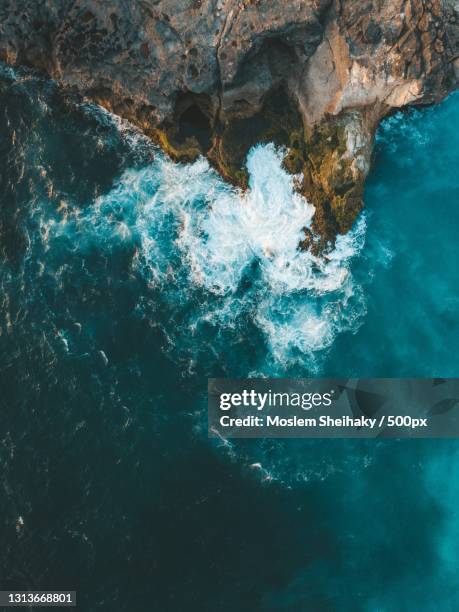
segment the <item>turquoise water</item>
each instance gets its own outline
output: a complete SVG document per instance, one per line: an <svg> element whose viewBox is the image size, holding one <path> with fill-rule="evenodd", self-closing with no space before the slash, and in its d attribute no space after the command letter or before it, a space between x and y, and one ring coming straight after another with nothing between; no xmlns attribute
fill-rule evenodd
<svg viewBox="0 0 459 612"><path fill-rule="evenodd" d="M379 129L373 170L366 189L367 208L350 234L341 238L327 260L320 260L295 248L314 211L294 190L294 179L281 170L282 152L270 145L257 147L248 154L251 190L245 195L224 184L203 159L188 167L173 164L131 127L91 104L70 105L49 81L3 69L0 85L0 395L1 530L0 566L4 588L77 588L83 610L293 610L366 612L412 610L449 612L458 609L458 455L455 441L208 441L206 431L206 382L208 376L284 375L289 376L456 376L458 361L458 213L459 97L454 94L438 107L392 116Z"/></svg>
<svg viewBox="0 0 459 612"><path fill-rule="evenodd" d="M347 371L355 375L360 372L368 376L457 376L458 364L455 354L459 341L458 312L458 251L459 195L458 165L459 133L454 129L459 117L457 93L438 107L397 115L385 121L379 131L374 166L366 191L368 210L367 242L362 259L356 263L356 275L364 279L368 313L357 335L351 339L342 338L336 343L327 369L334 372Z"/></svg>

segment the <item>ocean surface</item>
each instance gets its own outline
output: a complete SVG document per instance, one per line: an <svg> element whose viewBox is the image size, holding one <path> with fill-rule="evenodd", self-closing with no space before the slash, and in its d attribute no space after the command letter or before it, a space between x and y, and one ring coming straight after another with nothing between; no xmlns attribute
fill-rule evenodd
<svg viewBox="0 0 459 612"><path fill-rule="evenodd" d="M0 73L0 588L78 590L79 610L158 611L456 612L459 608L459 442L447 441L208 440L206 429L206 389L208 376L329 376L352 377L457 376L459 371L459 95L454 94L437 107L399 113L386 120L379 129L373 169L366 188L366 210L325 261L296 249L314 210L295 190L294 179L282 171L282 153L271 145L257 146L249 152L250 191L244 194L225 184L203 159L191 165L175 165L131 126L90 103L72 104L48 81L3 67Z"/></svg>

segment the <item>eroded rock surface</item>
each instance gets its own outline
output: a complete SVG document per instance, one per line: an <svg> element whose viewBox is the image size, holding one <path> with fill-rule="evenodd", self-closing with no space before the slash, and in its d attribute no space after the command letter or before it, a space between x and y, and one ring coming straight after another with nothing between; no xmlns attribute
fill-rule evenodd
<svg viewBox="0 0 459 612"><path fill-rule="evenodd" d="M317 208L312 232L305 235L305 244L319 250L341 232L348 231L362 206L363 184L369 169L375 130L381 118L393 110L411 104L428 104L438 101L457 86L459 74L459 1L451 0L161 0L0 0L0 59L14 65L24 64L40 69L65 86L96 101L141 127L175 159L191 160L204 153L227 179L244 186L247 179L243 164L249 147L256 142L271 140L290 148L284 164L293 172L303 174L302 190Z"/></svg>

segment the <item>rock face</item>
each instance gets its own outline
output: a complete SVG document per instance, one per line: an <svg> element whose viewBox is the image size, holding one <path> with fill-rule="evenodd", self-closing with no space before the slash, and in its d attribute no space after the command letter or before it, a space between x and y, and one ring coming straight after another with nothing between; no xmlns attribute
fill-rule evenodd
<svg viewBox="0 0 459 612"><path fill-rule="evenodd" d="M0 0L0 59L14 65L25 64L43 71L65 86L96 101L141 127L175 159L191 160L204 153L225 178L241 185L246 185L245 156L252 143L271 140L288 148L285 164L288 169L303 176L302 191L317 208L312 232L307 232L304 245L318 250L327 246L338 233L348 231L362 206L363 184L369 169L375 130L381 118L395 109L411 104L428 104L438 101L458 85L459 70L459 1L453 0L141 0Z"/></svg>

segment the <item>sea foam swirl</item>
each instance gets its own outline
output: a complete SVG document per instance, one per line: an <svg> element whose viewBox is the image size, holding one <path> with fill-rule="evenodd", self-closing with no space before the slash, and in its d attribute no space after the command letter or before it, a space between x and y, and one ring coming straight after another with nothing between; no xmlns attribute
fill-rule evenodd
<svg viewBox="0 0 459 612"><path fill-rule="evenodd" d="M365 218L361 217L353 231L338 238L335 249L324 259L297 248L310 224L315 208L295 190L294 178L282 168L283 152L270 144L255 146L248 154L249 188L245 193L226 184L203 158L190 165L175 164L158 152L153 163L143 168L126 170L111 190L86 209L83 221L89 234L96 232L99 245L102 237L112 242L134 240L137 244L134 266L174 309L182 313L168 331L171 347L186 346L193 353L193 344L219 355L224 351L224 344L234 342L248 330L248 322L265 341L265 358L255 365L255 371L262 374L265 361L285 367L292 363L300 363L316 371L320 353L329 347L339 332L357 330L365 310L363 292L351 275L350 263L363 247L365 235Z"/></svg>
<svg viewBox="0 0 459 612"><path fill-rule="evenodd" d="M48 170L43 164L49 154L58 154L59 142L45 150L41 140L34 144L36 180L44 189L35 191L28 234L35 243L36 252L43 252L43 266L50 269L57 265L56 254L83 257L90 251L111 256L124 252L133 273L146 283L148 291L139 296L136 314L163 328L166 339L164 349L180 360L185 372L199 364L206 373L214 362L222 371L234 375L275 374L299 366L302 373L317 373L324 356L339 333L357 331L366 311L364 292L352 273L352 262L361 251L365 241L366 220L363 214L351 232L337 238L335 249L322 259L299 249L306 228L311 225L315 208L295 189L296 178L288 174L282 165L285 152L270 144L256 145L248 154L249 189L245 192L229 185L201 158L192 164L177 164L168 159L139 132L117 117L92 104L81 104L78 111L90 123L101 170L108 174L110 160L115 151L128 156L110 183L97 185L91 193L90 182L76 185L76 177L71 175L64 190L59 188L60 177L52 164ZM44 121L50 113L44 98L40 98L45 106L37 120ZM80 198L74 199L71 190L76 190ZM247 347L241 356L240 347L243 343Z"/></svg>

